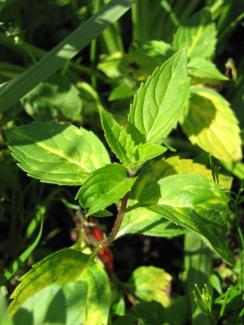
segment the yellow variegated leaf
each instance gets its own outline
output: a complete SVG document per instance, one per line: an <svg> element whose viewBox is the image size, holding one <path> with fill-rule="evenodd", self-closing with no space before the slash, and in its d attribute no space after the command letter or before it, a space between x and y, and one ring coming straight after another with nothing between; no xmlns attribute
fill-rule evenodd
<svg viewBox="0 0 244 325"><path fill-rule="evenodd" d="M31 176L44 182L62 185L81 185L91 172L111 162L110 161L108 154L102 143L93 132L70 125L69 126L52 122L34 122L34 123L7 130L7 138L11 153L17 159L19 167L21 168Z"/></svg>
<svg viewBox="0 0 244 325"><path fill-rule="evenodd" d="M208 180L213 181L213 178L211 170L207 169L204 165L197 163L190 159L182 159L178 156L174 156L169 158L150 162L141 172L129 197L129 207L123 219L117 238L127 234L135 233L153 236L166 237L171 237L181 235L185 233L185 229L182 227L175 224L164 218L162 214L156 212L151 210L147 207L139 207L133 208L133 207L143 194L149 185L163 178L171 175L180 174L189 174L193 172L199 174ZM219 184L221 188L228 191L230 189L232 182L232 178L223 174L219 174L218 177Z"/></svg>
<svg viewBox="0 0 244 325"><path fill-rule="evenodd" d="M154 161L150 163L142 170L141 174L138 178L132 191L129 198L138 200L147 187L160 179L171 175L182 174L188 174L193 172L198 174L211 181L213 181L213 178L211 170L206 168L204 165L197 163L190 159L182 159L178 156L173 156L166 159L161 159ZM219 174L219 184L223 190L230 190L232 182L232 178L223 174Z"/></svg>
<svg viewBox="0 0 244 325"><path fill-rule="evenodd" d="M170 175L152 183L148 185L138 198L138 203L134 206L145 206L161 215L165 218L185 228L197 233L206 243L212 249L217 253L227 262L233 264L233 258L228 247L224 234L227 232L227 219L230 212L228 205L228 198L222 190L214 183L196 173L188 173L186 174Z"/></svg>
<svg viewBox="0 0 244 325"><path fill-rule="evenodd" d="M165 307L169 306L171 301L170 295L172 276L162 269L157 267L151 266L141 266L134 271L128 283L129 287L135 294L138 298L144 301L156 301L160 303Z"/></svg>
<svg viewBox="0 0 244 325"><path fill-rule="evenodd" d="M197 145L218 159L228 162L232 162L240 160L242 157L240 132L239 125L234 113L231 109L229 103L219 94L213 90L201 87L193 87L191 90L191 94L188 113L185 117L182 126L184 131L192 143Z"/></svg>
<svg viewBox="0 0 244 325"><path fill-rule="evenodd" d="M45 288L55 284L61 288L65 285L76 281L78 282L82 281L87 289L81 297L85 306L81 321L82 324L92 324L96 325L107 324L110 305L110 288L108 278L101 264L93 261L89 261L89 256L73 249L63 249L52 254L33 266L34 267L21 278L21 282L14 291L11 298L13 299L9 307L10 314L15 314L27 300Z"/></svg>
<svg viewBox="0 0 244 325"><path fill-rule="evenodd" d="M182 235L187 231L182 227L180 227L168 220L163 217L162 214L155 212L151 210L146 207L139 207L131 210L129 209L125 214L120 228L116 238L118 238L127 234L139 234L153 236L158 237L162 237L171 238L177 236Z"/></svg>

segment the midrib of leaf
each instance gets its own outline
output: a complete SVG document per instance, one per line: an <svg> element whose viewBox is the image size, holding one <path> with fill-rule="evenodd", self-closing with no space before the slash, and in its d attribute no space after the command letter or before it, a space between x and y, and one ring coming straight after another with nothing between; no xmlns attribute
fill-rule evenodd
<svg viewBox="0 0 244 325"><path fill-rule="evenodd" d="M203 26L200 26L200 27L197 32L195 36L196 37L193 37L191 46L190 47L188 51L188 55L190 56L192 51L193 50L195 45L200 38L202 30L203 30Z"/></svg>
<svg viewBox="0 0 244 325"><path fill-rule="evenodd" d="M41 82L45 80L49 77L66 63L66 61L72 59L77 54L106 28L110 24L119 19L131 6L136 0L114 0L105 5L100 12L92 17L74 31L38 62L15 79L3 85L0 90L0 111L4 112L13 105L21 98Z"/></svg>

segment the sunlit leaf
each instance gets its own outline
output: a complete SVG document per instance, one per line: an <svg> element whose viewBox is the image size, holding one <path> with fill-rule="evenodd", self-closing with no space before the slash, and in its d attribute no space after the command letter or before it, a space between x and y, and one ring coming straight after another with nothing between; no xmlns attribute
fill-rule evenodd
<svg viewBox="0 0 244 325"><path fill-rule="evenodd" d="M190 159L183 159L178 156L173 156L166 159L163 158L155 161L153 161L146 165L139 175L136 182L130 197L133 199L138 199L140 196L149 185L157 181L162 178L172 175L179 174L188 174L194 172L198 174L211 181L213 181L212 171L205 166L201 164L197 163ZM219 173L218 178L219 184L223 190L230 190L231 185L232 181L231 177Z"/></svg>
<svg viewBox="0 0 244 325"><path fill-rule="evenodd" d="M133 208L133 204L137 202L143 194L147 187L160 179L171 175L180 174L188 174L194 172L213 182L212 172L203 165L197 163L190 159L182 159L177 156L170 157L170 158L153 161L146 165L140 173L129 196L129 206L124 216L117 238L124 235L132 233L163 237L172 237L184 234L186 229L164 218L163 214L153 211L146 207L139 207ZM223 174L219 174L218 177L219 185L225 190L230 190L232 178Z"/></svg>
<svg viewBox="0 0 244 325"><path fill-rule="evenodd" d="M34 123L7 130L7 137L9 146L12 154L19 162L19 166L31 176L39 179L44 182L49 183L68 185L81 185L91 172L109 163L110 160L105 148L100 140L90 131L70 125L70 126L60 124L53 122L34 122Z"/></svg>
<svg viewBox="0 0 244 325"><path fill-rule="evenodd" d="M127 85L122 84L117 87L114 88L111 93L108 99L110 101L114 101L129 98L133 95L133 90Z"/></svg>
<svg viewBox="0 0 244 325"><path fill-rule="evenodd" d="M225 81L229 79L219 71L215 65L211 62L207 60L202 58L197 57L190 60L190 61L188 65L188 70L189 74L193 77L199 82L199 81L204 82L212 82Z"/></svg>
<svg viewBox="0 0 244 325"><path fill-rule="evenodd" d="M84 299L85 291L83 285L79 286L83 293L83 304L85 304L85 308L82 317L83 323L100 325L101 323L107 324L111 298L108 278L100 263L89 261L89 256L73 249L63 249L50 255L38 263L34 265L32 269L21 278L21 282L14 291L12 295L13 300L9 307L10 314L15 314L25 302L29 305L28 299L32 297L38 293L42 290L54 284L61 287L67 283L76 281L84 283L87 287L87 292ZM75 285L71 285L71 289L73 290ZM49 293L47 289L47 296ZM73 298L77 298L75 295Z"/></svg>
<svg viewBox="0 0 244 325"><path fill-rule="evenodd" d="M217 34L215 25L212 21L210 12L204 8L203 10L197 13L193 16L188 19L183 25L179 27L174 36L173 43L173 48L177 49L186 48L188 56L191 58L195 57L204 58L211 58L215 52L216 38L216 34Z"/></svg>
<svg viewBox="0 0 244 325"><path fill-rule="evenodd" d="M189 84L189 80L187 76L187 58L184 50L178 52L171 57L157 69L153 73L139 89L135 97L129 113L129 125L128 130L131 135L133 140L137 143L146 142L159 142L170 133L182 116L185 103L188 96Z"/></svg>
<svg viewBox="0 0 244 325"><path fill-rule="evenodd" d="M100 112L101 119L103 130L104 128L105 137L110 147L113 152L124 165L125 166L129 166L134 160L135 150L135 146L134 142L123 126L122 126L114 119L112 115L103 109L101 109Z"/></svg>
<svg viewBox="0 0 244 325"><path fill-rule="evenodd" d="M62 285L53 284L48 286L27 299L16 312L13 319L15 325L29 325L48 324L71 325L80 325L86 313L87 303L87 283L83 281L76 281L74 282L69 282Z"/></svg>
<svg viewBox="0 0 244 325"><path fill-rule="evenodd" d="M238 122L229 104L221 95L210 89L198 87L193 87L191 93L191 97L190 97L188 114L185 116L183 124L183 129L192 143L197 145L217 158L229 162L239 161L242 158L240 132Z"/></svg>
<svg viewBox="0 0 244 325"><path fill-rule="evenodd" d="M78 90L74 84L70 83L69 79L55 75L46 82L42 83L25 96L22 100L23 105L24 104L26 112L30 115L35 119L43 121L49 121L52 119L57 119L60 121L82 121L82 105L83 105L79 90Z"/></svg>
<svg viewBox="0 0 244 325"><path fill-rule="evenodd" d="M102 71L106 76L112 79L116 79L120 77L121 77L122 72L120 70L121 61L123 57L123 53L119 52L117 52L115 53L110 55L102 58L101 62L98 65L98 69Z"/></svg>
<svg viewBox="0 0 244 325"><path fill-rule="evenodd" d="M166 272L162 269L156 267L150 266L141 266L134 271L131 276L128 283L129 287L135 294L140 300L147 301L156 301L160 303L165 307L169 306L171 301L170 296L171 284L172 276Z"/></svg>
<svg viewBox="0 0 244 325"><path fill-rule="evenodd" d="M101 108L100 113L102 124L105 134L106 139L111 149L125 167L126 167L130 170L135 170L142 164L146 161L154 158L160 155L166 151L166 148L160 145L151 143L142 143L138 145L135 144L130 135L123 126L119 125L119 123L107 112Z"/></svg>
<svg viewBox="0 0 244 325"><path fill-rule="evenodd" d="M91 174L80 189L76 196L80 203L83 208L88 209L87 215L91 215L101 210L102 210L121 199L131 188L135 180L127 177L127 172L126 168L121 165L117 164L110 164L97 170Z"/></svg>
<svg viewBox="0 0 244 325"><path fill-rule="evenodd" d="M125 72L128 77L138 81L144 81L153 71L156 67L162 65L162 63L168 59L171 55L175 53L175 49L174 51L169 44L162 41L152 40L153 41L143 42L138 41L133 43L129 49L129 53L125 56L122 62L123 64L123 68Z"/></svg>
<svg viewBox="0 0 244 325"><path fill-rule="evenodd" d="M223 191L220 190L219 187L212 182L195 173L183 174L169 176L152 183L145 188L144 192L140 194L139 201L135 206L139 205L148 207L165 218L177 224L195 232L203 239L210 248L220 255L222 259L229 263L233 263L233 259L226 242L225 236L222 235L226 233L227 228L226 223L226 218L229 212L228 205L228 199Z"/></svg>
<svg viewBox="0 0 244 325"><path fill-rule="evenodd" d="M162 154L167 150L166 147L164 147L158 144L151 143L149 142L150 143L145 143L137 145L135 154L136 158L136 163L140 164L141 163L145 162L154 158L157 157Z"/></svg>
<svg viewBox="0 0 244 325"><path fill-rule="evenodd" d="M240 162L229 163L222 161L223 166L231 173L237 177L242 180L244 180L244 163Z"/></svg>
<svg viewBox="0 0 244 325"><path fill-rule="evenodd" d="M153 41L150 41L142 43L138 42L137 45L149 58L154 59L162 60L173 54L174 51L170 45L170 44L167 43L163 41L155 40L151 40Z"/></svg>
<svg viewBox="0 0 244 325"><path fill-rule="evenodd" d="M153 211L145 207L140 207L130 210L125 213L120 229L117 235L117 239L118 238L127 234L139 234L160 237L172 238L173 237L185 234L186 231L185 228L178 226L167 219L164 218L162 214Z"/></svg>
<svg viewBox="0 0 244 325"><path fill-rule="evenodd" d="M7 310L7 308L5 300L1 292L0 293L0 325L14 325L14 323L13 323Z"/></svg>

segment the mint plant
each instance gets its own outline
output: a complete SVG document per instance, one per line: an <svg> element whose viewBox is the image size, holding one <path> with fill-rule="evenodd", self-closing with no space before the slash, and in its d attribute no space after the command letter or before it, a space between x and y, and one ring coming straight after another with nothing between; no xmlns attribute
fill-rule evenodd
<svg viewBox="0 0 244 325"><path fill-rule="evenodd" d="M5 114L4 139L15 162L26 175L54 188L43 202L39 202L43 189L38 192L32 185L19 196L36 194L34 214L24 235L28 239L38 230L38 236L0 276L1 286L11 279L38 246L45 226L45 212L57 194L67 192L69 200L62 196L61 203L75 212L76 227L73 233L73 245L47 254L20 278L20 283L13 289L8 311L0 290L0 325L43 324L51 323L76 325L83 324L101 325L112 324L184 324L190 321L194 324L218 324L226 314L229 322L240 324L243 313L240 309L243 287L243 236L240 225L238 208L243 199L241 186L235 198L231 197L232 175L243 178L242 167L241 128L230 103L219 91L229 79L214 64L217 40L217 25L213 19L216 10L213 4L190 16L196 4L187 6L189 13L173 1L159 1L153 6L152 17L165 11L170 18L164 29L171 35L171 42L165 34L162 42L157 36L167 32L152 26L153 22L146 13L150 6L150 1L121 1L108 2L99 12L100 2L95 1L92 11L97 13L38 62L14 80L0 86L1 111ZM127 282L122 282L113 271L113 244L129 235L161 237L171 239L184 235L184 265L180 278L183 283L185 295L171 295L173 274L157 266L138 266L131 274ZM44 81L73 57L90 41L91 83L76 80L77 69L88 70L73 61L67 74L55 74L50 80ZM104 31L108 23L114 22L132 6L133 41L128 51L124 50L117 23ZM21 102L13 108L22 110L35 121L14 123L11 114L5 112L21 98ZM240 238L240 256L230 248L228 234L234 223ZM103 32L101 39L108 55L100 58L95 70L96 36ZM103 81L111 91L106 102L98 83ZM110 232L102 230L101 223L108 218L112 225ZM223 290L220 280L227 284L230 277L231 283L228 290ZM221 263L217 269L213 269L213 256ZM130 101L129 109L116 110ZM139 17L145 17L145 25L139 23ZM202 159L193 160L193 152ZM210 167L203 163L210 157ZM83 119L91 122L81 126ZM184 145L189 152L185 156ZM87 35L80 41L82 34Z"/></svg>
<svg viewBox="0 0 244 325"><path fill-rule="evenodd" d="M76 197L82 207L84 217L105 212L106 208L122 199L112 232L105 241L95 243L90 256L76 250L68 249L50 256L29 272L14 293L10 311L15 312L24 304L28 297L51 285L65 283L85 278L91 267L101 269L94 258L101 247L111 244L119 232L126 209L128 199L128 208L131 219L138 209L144 209L163 217L167 225L174 224L178 227L183 227L198 234L206 243L213 250L228 263L234 262L223 235L226 231L226 219L228 215L228 198L219 186L200 174L194 173L175 173L163 177L163 168L158 164L159 168L154 174L142 169L144 163L164 153L166 149L159 144L172 130L183 116L189 90L189 78L187 74L187 54L182 49L171 57L157 69L139 89L133 101L128 119L128 130L119 124L101 106L100 113L106 139L110 147L122 164L111 163L107 150L93 132L80 128L49 122L37 122L7 130L8 143L12 154L18 161L18 165L31 176L46 182L61 185L81 185ZM98 315L94 318L91 302L86 321L99 324L103 318L107 323L110 297L105 305L103 294L104 316ZM88 275L87 285L88 295L85 300L89 299L89 292L99 296L101 289L92 289L93 285ZM108 281L102 270L104 280L97 275L97 281L109 291ZM39 286L37 282L38 273L40 277ZM46 273L45 280L41 277ZM56 268L60 264L60 271ZM70 266L72 271L67 271ZM27 280L30 284L24 284Z"/></svg>

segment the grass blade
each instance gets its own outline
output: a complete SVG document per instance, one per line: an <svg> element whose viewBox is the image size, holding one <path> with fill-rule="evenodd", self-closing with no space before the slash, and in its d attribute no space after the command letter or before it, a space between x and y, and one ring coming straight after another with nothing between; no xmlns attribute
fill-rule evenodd
<svg viewBox="0 0 244 325"><path fill-rule="evenodd" d="M0 112L4 112L14 104L27 93L41 82L45 80L60 68L61 68L66 61L71 59L78 53L105 29L110 24L118 19L128 10L135 0L115 0L110 2L102 8L100 12L92 17L74 31L38 62L18 77L4 85L0 90Z"/></svg>

